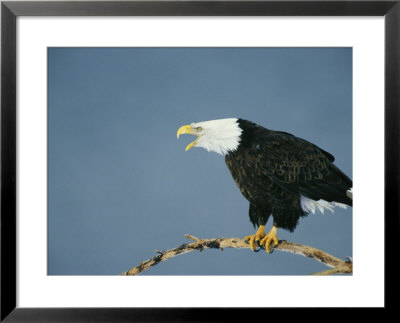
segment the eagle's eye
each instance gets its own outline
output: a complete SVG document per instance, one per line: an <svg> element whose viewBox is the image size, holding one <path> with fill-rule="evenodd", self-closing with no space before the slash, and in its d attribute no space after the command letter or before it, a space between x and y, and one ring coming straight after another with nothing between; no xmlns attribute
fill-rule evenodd
<svg viewBox="0 0 400 323"><path fill-rule="evenodd" d="M202 127L196 127L195 130L199 132L203 130Z"/></svg>

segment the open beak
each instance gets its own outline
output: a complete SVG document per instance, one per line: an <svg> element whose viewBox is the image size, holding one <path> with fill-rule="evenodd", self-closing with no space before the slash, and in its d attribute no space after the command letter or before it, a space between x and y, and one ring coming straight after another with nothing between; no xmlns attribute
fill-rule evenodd
<svg viewBox="0 0 400 323"><path fill-rule="evenodd" d="M200 135L194 131L190 125L185 125L181 127L180 127L177 132L177 137L178 139L181 134L190 134L195 135L197 136L196 140L195 140L187 146L185 150L187 151L191 148L196 144L200 137Z"/></svg>

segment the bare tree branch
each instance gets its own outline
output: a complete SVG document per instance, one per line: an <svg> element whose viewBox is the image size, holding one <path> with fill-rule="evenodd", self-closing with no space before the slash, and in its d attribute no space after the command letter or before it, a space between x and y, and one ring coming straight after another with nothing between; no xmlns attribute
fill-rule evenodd
<svg viewBox="0 0 400 323"><path fill-rule="evenodd" d="M346 263L343 265L341 265L332 269L327 270L320 272L314 273L311 275L321 276L325 275L329 275L341 273L352 273L352 263Z"/></svg>
<svg viewBox="0 0 400 323"><path fill-rule="evenodd" d="M136 275L163 261L164 261L176 256L197 250L202 251L206 249L219 249L223 250L225 248L250 248L250 246L244 239L238 238L223 238L201 239L188 234L186 234L185 237L194 241L194 242L181 245L175 248L163 251L154 250L158 253L158 255L150 259L143 261L140 265L136 266L121 274L127 276ZM315 275L327 275L339 273L352 273L352 264L344 261L316 248L282 240L280 240L278 245L272 249L292 253L311 258L317 261L321 262L334 269L314 274Z"/></svg>

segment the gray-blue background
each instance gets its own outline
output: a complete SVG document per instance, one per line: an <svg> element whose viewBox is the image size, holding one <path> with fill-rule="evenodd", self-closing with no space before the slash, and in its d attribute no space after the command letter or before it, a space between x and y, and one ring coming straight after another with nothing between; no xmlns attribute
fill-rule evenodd
<svg viewBox="0 0 400 323"><path fill-rule="evenodd" d="M172 248L188 241L183 236L187 233L203 238L222 237L242 237L255 232L248 218L248 203L237 188L221 156L198 147L185 152L186 145L193 140L193 136L183 136L177 141L176 132L181 125L220 118L239 117L253 121L270 129L287 131L312 142L333 154L339 167L351 177L352 171L352 48L48 48L49 198L48 229L48 273L52 275L117 275L155 255L154 251ZM226 249L190 253L169 260L146 271L141 275L212 275L307 274L327 268L309 259L277 251L269 255L264 252L253 253L248 249ZM278 230L279 238L320 248L340 258L352 255L352 208L303 217L294 233Z"/></svg>

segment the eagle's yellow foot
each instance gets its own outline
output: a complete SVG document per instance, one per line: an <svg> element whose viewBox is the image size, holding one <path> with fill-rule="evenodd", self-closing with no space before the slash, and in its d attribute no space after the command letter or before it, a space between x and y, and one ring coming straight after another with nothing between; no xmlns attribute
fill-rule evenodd
<svg viewBox="0 0 400 323"><path fill-rule="evenodd" d="M259 241L263 241L262 240L266 235L265 231L265 227L264 225L260 225L256 233L253 235L246 236L244 239L247 241L249 241L251 250L254 251L256 247L256 243Z"/></svg>
<svg viewBox="0 0 400 323"><path fill-rule="evenodd" d="M273 247L277 245L278 245L279 241L277 235L277 227L275 226L273 226L269 233L260 241L260 246L264 247L267 252L269 253L271 252L270 248L270 244L272 248ZM271 244L272 242L273 244L272 246Z"/></svg>

